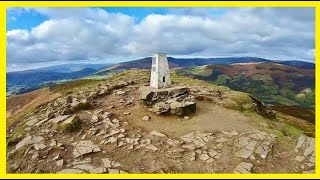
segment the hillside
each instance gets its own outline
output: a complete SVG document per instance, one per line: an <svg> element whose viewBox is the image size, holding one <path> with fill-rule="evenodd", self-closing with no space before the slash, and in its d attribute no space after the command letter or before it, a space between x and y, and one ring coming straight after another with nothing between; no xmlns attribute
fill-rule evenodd
<svg viewBox="0 0 320 180"><path fill-rule="evenodd" d="M196 66L200 66L212 64L227 64L242 63L265 62L273 62L290 66L295 67L307 69L314 69L315 67L314 63L307 62L295 60L291 61L292 60L281 61L275 60L271 60L255 57L232 57L210 58L180 58L168 57L168 60L170 68L187 67ZM139 59L125 62L116 64L109 67L105 69L99 71L95 74L104 75L105 75L109 73L117 72L134 68L141 69L149 69L151 66L151 57L147 57L145 58Z"/></svg>
<svg viewBox="0 0 320 180"><path fill-rule="evenodd" d="M190 95L194 95L197 105L197 111L186 118L172 115L157 115L141 105L138 88L149 84L150 70L129 70L114 75L106 80L81 80L73 81L51 87L48 94L53 93L59 95L55 99L44 102L19 114L20 119L13 116L7 118L7 152L7 173L154 173L314 173L315 164L314 139L307 136L314 136L314 125L286 114L281 113L272 118L262 115L266 107L246 93L231 90L227 87L219 86L200 80L185 77L172 72L171 74L173 85L190 87ZM37 92L31 94L33 99L37 98ZM6 111L12 111L13 105L8 107ZM145 116L149 116L149 120L143 120ZM12 95L7 101L16 97Z"/></svg>
<svg viewBox="0 0 320 180"><path fill-rule="evenodd" d="M245 62L269 62L269 60L253 57L237 57L215 58L178 58L168 57L169 67L171 68L184 67L195 66L199 66L209 64L227 64ZM140 59L125 62L117 64L107 68L107 69L99 71L97 74L104 75L111 72L117 72L134 68L141 69L149 69L151 66L151 62L152 58L151 57L148 57Z"/></svg>
<svg viewBox="0 0 320 180"><path fill-rule="evenodd" d="M260 100L268 104L279 104L293 106L293 105L305 107L314 107L315 103L315 96L314 92L315 86L315 73L314 69L290 66L283 64L265 62L263 63L240 63L225 65L208 65L196 67L181 68L177 70L177 73L186 76L207 81L217 85L221 85L229 87L234 90L246 92L252 94Z"/></svg>

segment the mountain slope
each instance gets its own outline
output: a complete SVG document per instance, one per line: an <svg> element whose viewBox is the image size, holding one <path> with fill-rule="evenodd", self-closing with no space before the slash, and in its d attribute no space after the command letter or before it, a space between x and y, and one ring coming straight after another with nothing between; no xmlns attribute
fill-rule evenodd
<svg viewBox="0 0 320 180"><path fill-rule="evenodd" d="M262 58L250 57L237 57L215 58L178 58L168 57L169 67L172 68L184 67L195 66L199 66L209 64L228 64L246 62L268 62L270 61ZM152 58L150 57L140 59L117 64L106 69L98 72L97 74L103 75L112 72L117 72L134 68L143 69L150 69L151 65L151 62Z"/></svg>
<svg viewBox="0 0 320 180"><path fill-rule="evenodd" d="M275 63L236 63L238 64L222 65L208 65L196 67L183 68L176 70L178 74L207 81L219 85L223 85L235 90L246 92L252 94L259 99L267 103L273 104L300 105L306 107L313 107L315 103L315 97L314 93L315 83L315 73L314 69L306 69Z"/></svg>
<svg viewBox="0 0 320 180"><path fill-rule="evenodd" d="M288 65L290 66L306 69L315 69L315 64L313 63L301 61L294 60L290 61L274 61L280 64Z"/></svg>
<svg viewBox="0 0 320 180"><path fill-rule="evenodd" d="M270 119L256 114L255 105L249 94L232 90L228 88L211 84L204 81L185 77L171 73L173 86L185 86L190 88L190 95L194 95L197 106L197 112L188 115L189 119L182 117L155 114L146 107L141 106L138 89L148 83L150 78L150 70L132 70L119 73L107 79L89 83L82 80L68 82L55 86L49 89L61 95L57 98L42 104L27 112L7 128L7 173L144 173L236 173L240 171L243 162L250 163L251 168L246 171L254 173L313 173L315 168L314 157L314 138L303 136L303 132L314 133L314 125L282 114L279 119ZM294 151L298 140L303 146ZM305 160L301 162L294 160L301 155ZM150 116L149 122L141 119L145 116ZM293 125L286 123L290 121ZM299 128L296 127L299 122Z"/></svg>

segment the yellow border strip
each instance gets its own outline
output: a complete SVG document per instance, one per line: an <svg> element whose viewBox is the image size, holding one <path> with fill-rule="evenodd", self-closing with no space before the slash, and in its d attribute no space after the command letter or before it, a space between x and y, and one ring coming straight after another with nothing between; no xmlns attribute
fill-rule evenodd
<svg viewBox="0 0 320 180"><path fill-rule="evenodd" d="M320 42L319 38L320 30L320 24L318 23L320 19L320 2L317 2L316 6L315 27L315 66L315 74L316 72L315 80L316 84L315 85L315 96L316 94L315 101L316 99L315 106L315 111L316 119L315 117L316 127L315 143L316 151L316 158L315 156L316 164L316 174L318 175L320 174L319 169L319 164L320 160L319 155L320 157L320 151L316 149L318 144L319 146L320 142L320 137L319 133L320 129L320 124L317 122L316 121L320 119L319 107L320 105L319 99L320 101L319 94L320 90L319 86L320 82L319 76L320 78L320 70L318 66L319 64L320 58L319 60L320 54Z"/></svg>
<svg viewBox="0 0 320 180"><path fill-rule="evenodd" d="M1 118L0 127L1 132L0 137L1 137L0 144L0 161L4 163L0 163L0 177L7 172L6 171L6 119L6 110L5 112L6 106L5 107L6 99L6 91L4 91L6 88L6 47L6 10L1 3L0 14L1 22L0 26L5 28L0 28L0 55L2 60L0 62L0 71L1 75L0 84L1 91L0 92L1 96L0 103L0 110L1 108L0 115Z"/></svg>
<svg viewBox="0 0 320 180"><path fill-rule="evenodd" d="M208 179L209 178L220 178L224 179L229 178L250 179L263 178L289 178L294 179L303 178L307 178L307 179L320 177L318 169L320 151L316 149L316 174L252 174L248 175L226 174L123 174L119 175L113 174L72 174L68 175L58 174L6 174L6 123L6 114L5 110L6 106L5 95L6 79L5 81L6 53L5 47L6 45L6 8L9 7L101 7L105 6L112 7L316 7L316 20L320 20L320 2L287 1L286 2L276 1L244 1L240 2L234 1L199 1L195 2L171 1L154 2L142 1L125 1L119 2L115 1L111 2L103 1L66 1L62 2L46 1L37 2L21 1L13 1L11 2L0 2L0 18L1 22L0 29L1 40L0 38L1 45L0 54L2 60L0 63L1 81L0 79L1 94L0 107L2 120L0 124L2 140L0 142L1 161L0 166L0 178L15 178L37 179L48 178L74 178L78 179L89 178L99 178L97 179L114 178L116 179L121 178L143 179L152 178L181 178L185 179L198 178ZM320 81L318 77L320 76L319 68L316 67L316 120L320 118L319 103L318 93L320 93L319 86ZM316 44L316 65L319 62L319 52L320 42L315 37ZM316 145L319 144L319 123L316 123ZM316 23L316 37L320 34L319 23Z"/></svg>
<svg viewBox="0 0 320 180"><path fill-rule="evenodd" d="M17 2L13 1L5 2L5 6L26 7L40 7L38 6L47 7L78 7L82 6L91 7L105 6L116 7L114 6L121 7L200 7L218 6L220 7L225 6L231 7L229 6L236 7L271 7L314 7L319 3L312 1L307 2L303 1L244 1L238 2L240 1L59 1L55 2L51 1L38 1L40 2L32 1L21 1Z"/></svg>

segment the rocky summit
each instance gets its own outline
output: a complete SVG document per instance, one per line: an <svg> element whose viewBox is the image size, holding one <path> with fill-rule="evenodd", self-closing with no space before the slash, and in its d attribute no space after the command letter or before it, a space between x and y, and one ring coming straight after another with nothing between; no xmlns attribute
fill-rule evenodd
<svg viewBox="0 0 320 180"><path fill-rule="evenodd" d="M118 73L104 80L68 82L51 88L46 100L35 106L7 119L7 173L46 173L75 174L86 173L95 174L156 173L235 173L239 174L258 173L315 173L315 139L309 133L300 129L291 122L301 122L295 118L280 116L268 108L262 103L245 93L233 91L228 88L172 74L172 87L158 90L147 87L150 80L150 71L140 70L132 70Z"/></svg>
<svg viewBox="0 0 320 180"><path fill-rule="evenodd" d="M142 87L139 89L140 93L140 98L145 106L151 108L153 112L157 114L157 115L164 114L169 114L167 113L174 114L180 116L181 116L192 113L196 111L196 102L194 102L194 96L190 95L188 95L189 91L189 89L185 87L175 87L160 89L156 89L149 86L145 86L147 87Z"/></svg>

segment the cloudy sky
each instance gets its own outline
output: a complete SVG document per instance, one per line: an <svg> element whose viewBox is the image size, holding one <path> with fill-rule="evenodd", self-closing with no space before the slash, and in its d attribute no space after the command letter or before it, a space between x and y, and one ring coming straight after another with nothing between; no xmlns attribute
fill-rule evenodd
<svg viewBox="0 0 320 180"><path fill-rule="evenodd" d="M14 71L57 64L85 62L90 63L114 63L149 56L157 52L166 52L169 56L180 57L213 57L252 56L278 60L300 60L314 62L315 56L315 8L310 8L7 8L7 71Z"/></svg>

